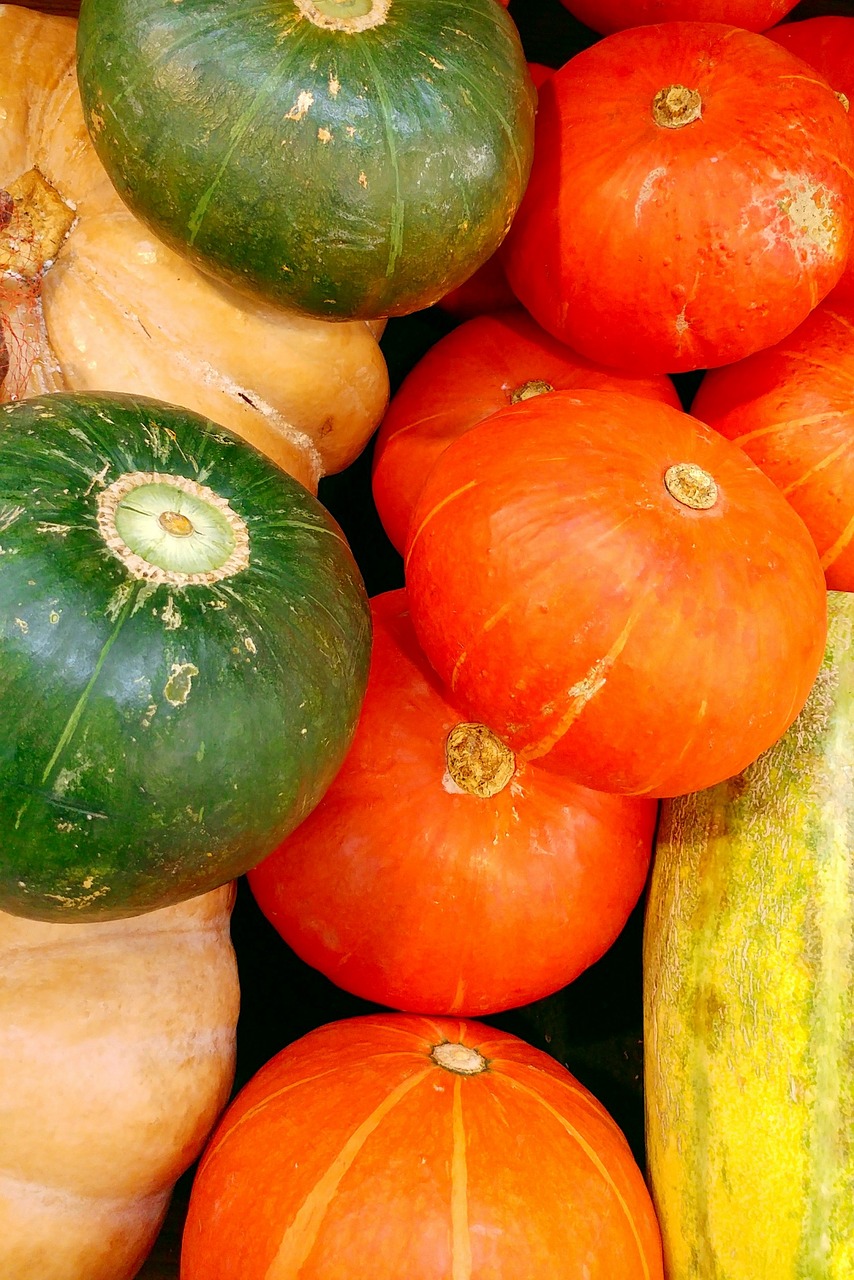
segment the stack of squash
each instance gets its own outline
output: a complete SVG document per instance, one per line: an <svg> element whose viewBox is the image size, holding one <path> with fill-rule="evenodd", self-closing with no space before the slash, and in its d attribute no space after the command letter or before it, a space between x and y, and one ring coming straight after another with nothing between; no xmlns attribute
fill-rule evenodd
<svg viewBox="0 0 854 1280"><path fill-rule="evenodd" d="M150 1251L176 1180L197 1159L181 1249L180 1280L349 1280L367 1259L380 1280L575 1275L597 1280L845 1280L854 1272L852 758L854 480L850 467L854 138L849 117L854 16L785 22L796 0L553 0L551 22L573 32L573 55L553 72L532 62L508 0L285 0L248 9L228 0L83 0L79 21L0 4L7 68L0 92L0 694L11 713L0 727L0 934L7 1096L0 1119L0 1272L10 1280L132 1280ZM488 1021L573 984L610 950L646 886L644 972L646 1176L609 1112L561 1063ZM236 878L246 873L248 906L363 1013L288 1036L231 1100L239 990L229 927ZM337 471L383 525L398 577L371 600L344 533L317 498ZM383 354L417 317L438 317L428 352L391 385Z"/></svg>

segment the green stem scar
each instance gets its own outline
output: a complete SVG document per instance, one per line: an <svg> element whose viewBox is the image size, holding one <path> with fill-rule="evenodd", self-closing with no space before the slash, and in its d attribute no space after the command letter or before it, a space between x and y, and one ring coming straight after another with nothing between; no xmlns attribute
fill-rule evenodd
<svg viewBox="0 0 854 1280"><path fill-rule="evenodd" d="M247 527L228 502L206 486L185 477L147 472L125 473L98 496L98 527L107 546L133 576L154 585L166 584L174 586L209 585L237 573L249 565L249 537Z"/></svg>

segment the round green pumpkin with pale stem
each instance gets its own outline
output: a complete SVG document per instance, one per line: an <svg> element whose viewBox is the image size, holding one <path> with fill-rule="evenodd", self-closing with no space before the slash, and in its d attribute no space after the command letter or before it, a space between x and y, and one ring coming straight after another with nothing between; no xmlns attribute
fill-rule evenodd
<svg viewBox="0 0 854 1280"><path fill-rule="evenodd" d="M189 256L196 265L257 296L315 316L365 318L407 313L429 305L469 277L499 247L521 200L532 163L535 93L515 24L495 0L267 0L249 6L228 0L82 0L78 33L78 74L86 121L99 156L127 206L174 249Z"/></svg>
<svg viewBox="0 0 854 1280"><path fill-rule="evenodd" d="M352 737L365 689L370 649L370 613L361 577L337 524L311 494L250 446L198 415L149 399L104 394L62 393L0 405L0 879L0 909L45 921L114 918L159 908L213 888L252 867L315 806L336 773Z"/></svg>

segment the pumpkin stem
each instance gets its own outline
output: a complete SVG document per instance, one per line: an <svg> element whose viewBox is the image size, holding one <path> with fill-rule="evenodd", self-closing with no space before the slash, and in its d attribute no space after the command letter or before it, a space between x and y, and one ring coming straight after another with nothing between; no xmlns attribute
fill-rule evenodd
<svg viewBox="0 0 854 1280"><path fill-rule="evenodd" d="M391 0L295 0L296 7L303 16L319 27L354 34L382 24L386 21Z"/></svg>
<svg viewBox="0 0 854 1280"><path fill-rule="evenodd" d="M541 380L531 380L522 384L513 390L510 397L511 404L515 404L554 391L554 387L548 382Z"/></svg>
<svg viewBox="0 0 854 1280"><path fill-rule="evenodd" d="M446 766L451 779L463 792L483 798L491 798L504 789L515 774L516 764L514 753L484 724L460 722L451 730L446 741Z"/></svg>
<svg viewBox="0 0 854 1280"><path fill-rule="evenodd" d="M701 118L702 112L702 100L699 92L681 85L672 85L660 90L653 99L652 108L653 119L658 126L665 128L676 129L684 127Z"/></svg>
<svg viewBox="0 0 854 1280"><path fill-rule="evenodd" d="M718 489L715 481L711 475L698 465L691 463L678 463L669 467L664 476L664 483L670 495L683 505L695 510L707 510L714 506L718 497Z"/></svg>
<svg viewBox="0 0 854 1280"><path fill-rule="evenodd" d="M186 477L144 472L125 473L100 493L98 500L98 526L107 547L122 561L132 576L156 585L167 584L175 586L208 585L233 575L249 565L249 535L246 525L227 502L208 487Z"/></svg>
<svg viewBox="0 0 854 1280"><path fill-rule="evenodd" d="M489 1061L478 1050L460 1043L444 1042L433 1047L430 1057L438 1065L444 1069L453 1073L463 1075L473 1075L483 1073L488 1069Z"/></svg>
<svg viewBox="0 0 854 1280"><path fill-rule="evenodd" d="M35 166L20 176L0 194L0 273L10 273L25 279L32 279L40 275L46 264L53 261L75 220L76 214Z"/></svg>

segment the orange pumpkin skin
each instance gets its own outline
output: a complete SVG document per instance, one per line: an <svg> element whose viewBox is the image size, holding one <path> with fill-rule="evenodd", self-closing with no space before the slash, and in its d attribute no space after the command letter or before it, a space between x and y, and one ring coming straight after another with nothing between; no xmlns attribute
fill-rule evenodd
<svg viewBox="0 0 854 1280"><path fill-rule="evenodd" d="M835 15L825 15L773 27L765 33L767 37L804 60L824 77L837 93L843 93L850 103L854 102L854 18Z"/></svg>
<svg viewBox="0 0 854 1280"><path fill-rule="evenodd" d="M766 32L768 37L805 61L822 75L836 92L844 95L849 105L849 123L854 105L854 16L825 15L781 25ZM848 265L837 289L848 298L854 299L854 254L849 254Z"/></svg>
<svg viewBox="0 0 854 1280"><path fill-rule="evenodd" d="M803 62L765 37L720 24L679 21L618 32L578 54L548 80L540 92L533 172L505 245L504 266L514 292L542 326L593 361L637 372L677 372L728 364L775 343L794 330L840 278L848 256L854 224L854 138L843 106L824 80L803 75Z"/></svg>
<svg viewBox="0 0 854 1280"><path fill-rule="evenodd" d="M561 0L566 8L593 30L605 34L626 28L655 23L684 20L727 23L754 31L764 31L780 20L795 7L797 0Z"/></svg>
<svg viewBox="0 0 854 1280"><path fill-rule="evenodd" d="M826 631L826 590L817 552L803 523L768 478L724 437L668 406L613 392L558 392L505 409L448 447L428 478L413 515L406 566L408 596L415 631L427 655L465 713L486 723L524 759L538 759L586 786L629 794L668 796L701 789L732 775L777 740L801 709L821 664ZM714 499L708 508L690 507L692 473L699 493Z"/></svg>
<svg viewBox="0 0 854 1280"><path fill-rule="evenodd" d="M523 764L495 780L495 795L477 794L478 778L471 775L483 759L478 738L458 729L462 720L415 642L403 589L373 599L374 634L370 680L356 738L330 791L308 819L248 877L262 911L296 953L342 987L376 1003L416 1012L480 1015L526 1003L558 990L601 956L618 935L640 895L647 874L657 807L654 802L595 793L545 769ZM462 732L465 744L461 754L445 749Z"/></svg>
<svg viewBox="0 0 854 1280"><path fill-rule="evenodd" d="M372 484L375 504L388 537L399 551L403 552L412 511L429 470L449 444L484 418L539 389L612 389L640 395L679 407L680 402L673 383L666 376L634 377L590 363L548 334L519 306L496 315L473 318L437 342L408 374L393 399L379 431L374 450Z"/></svg>
<svg viewBox="0 0 854 1280"><path fill-rule="evenodd" d="M514 1037L475 1023L386 1013L326 1024L284 1049L258 1072L228 1109L204 1156L192 1189L181 1259L181 1280L352 1280L358 1274L381 1280L553 1280L557 1276L607 1280L663 1280L660 1237L647 1189L622 1134L600 1104L558 1063ZM438 1064L439 1057L456 1062L457 1070Z"/></svg>
<svg viewBox="0 0 854 1280"><path fill-rule="evenodd" d="M854 397L851 390L854 383L854 302L834 297L814 311L797 331L776 347L721 370L707 374L695 398L691 412L737 444L772 479L804 521L817 546L829 589L854 592Z"/></svg>

